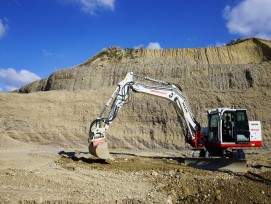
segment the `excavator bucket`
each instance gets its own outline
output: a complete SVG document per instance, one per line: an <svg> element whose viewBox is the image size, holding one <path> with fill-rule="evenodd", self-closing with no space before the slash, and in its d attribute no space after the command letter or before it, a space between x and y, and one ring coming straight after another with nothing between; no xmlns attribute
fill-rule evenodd
<svg viewBox="0 0 271 204"><path fill-rule="evenodd" d="M184 164L191 167L208 170L225 171L230 171L236 173L246 173L248 170L245 159L236 159L230 158L224 159L226 158L184 158Z"/></svg>
<svg viewBox="0 0 271 204"><path fill-rule="evenodd" d="M101 159L110 160L114 160L114 159L110 154L108 148L108 144L105 140L104 138L98 138L100 139L95 139L91 140L91 142L89 146L89 152L93 155L99 157Z"/></svg>

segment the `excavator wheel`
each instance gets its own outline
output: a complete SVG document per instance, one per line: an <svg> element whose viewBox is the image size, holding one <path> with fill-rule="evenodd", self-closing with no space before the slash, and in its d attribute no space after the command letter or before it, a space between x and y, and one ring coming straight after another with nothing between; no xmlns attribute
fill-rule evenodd
<svg viewBox="0 0 271 204"><path fill-rule="evenodd" d="M95 139L91 140L89 147L89 152L93 155L99 157L101 159L110 160L114 160L114 159L110 154L108 148L108 144L105 140L104 138L98 138L100 139Z"/></svg>

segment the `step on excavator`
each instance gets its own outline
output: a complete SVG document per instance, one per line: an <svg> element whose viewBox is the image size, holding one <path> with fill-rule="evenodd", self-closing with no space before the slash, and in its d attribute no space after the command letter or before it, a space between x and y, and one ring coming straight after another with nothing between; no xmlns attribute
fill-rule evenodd
<svg viewBox="0 0 271 204"><path fill-rule="evenodd" d="M89 137L89 153L102 159L114 159L110 154L108 150L108 144L105 139L105 134L109 127L116 117L119 111L128 100L132 92L148 94L169 100L173 103L178 116L180 124L184 132L186 142L190 144L192 148L191 154L187 155L184 159L185 165L203 169L216 170L228 170L234 172L247 172L244 148L251 147L262 147L261 125L260 121L248 121L246 109L218 108L208 110L208 127L202 128L192 112L187 98L179 85L153 79L145 76L139 75L129 72L122 81L118 83L117 87L103 108L98 117L90 124ZM104 113L111 103L112 104L107 117L103 117ZM134 81L135 77L139 81Z"/></svg>

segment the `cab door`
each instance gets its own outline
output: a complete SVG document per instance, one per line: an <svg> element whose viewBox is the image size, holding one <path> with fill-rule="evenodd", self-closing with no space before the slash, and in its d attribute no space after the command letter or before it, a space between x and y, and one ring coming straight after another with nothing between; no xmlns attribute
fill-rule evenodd
<svg viewBox="0 0 271 204"><path fill-rule="evenodd" d="M233 124L234 122L233 131L235 139L235 143L238 144L246 144L250 142L250 136L249 125L247 117L246 110L236 110L234 113L234 119Z"/></svg>
<svg viewBox="0 0 271 204"><path fill-rule="evenodd" d="M221 141L220 142L219 126L220 126L219 121L219 117L218 113L214 113L216 114L211 114L207 117L209 118L208 125L208 142L211 143L220 143Z"/></svg>

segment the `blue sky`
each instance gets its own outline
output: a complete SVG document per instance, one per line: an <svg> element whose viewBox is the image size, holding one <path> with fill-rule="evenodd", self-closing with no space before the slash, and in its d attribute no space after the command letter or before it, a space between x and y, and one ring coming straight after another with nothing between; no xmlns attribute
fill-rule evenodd
<svg viewBox="0 0 271 204"><path fill-rule="evenodd" d="M0 0L0 91L9 91L41 78L47 77L53 72L61 69L75 66L82 63L102 50L114 46L125 48L135 48L142 47L152 49L187 48L215 46L222 45L234 39L255 36L271 40L271 0L39 0Z"/></svg>

